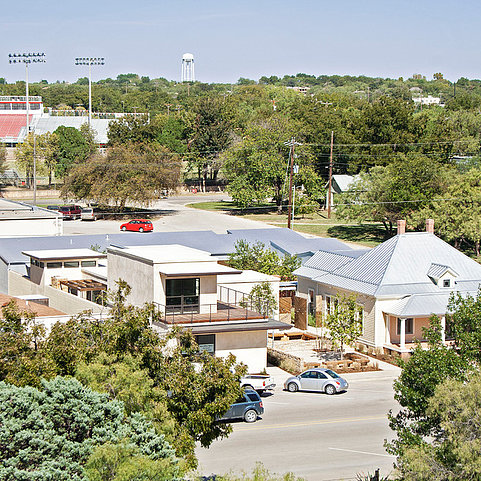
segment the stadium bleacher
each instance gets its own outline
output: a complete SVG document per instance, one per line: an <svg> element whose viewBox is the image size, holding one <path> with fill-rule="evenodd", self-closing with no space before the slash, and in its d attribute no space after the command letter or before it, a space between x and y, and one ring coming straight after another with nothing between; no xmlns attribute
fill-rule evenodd
<svg viewBox="0 0 481 481"><path fill-rule="evenodd" d="M13 142L17 143L22 132L22 129L26 130L26 115L22 114L16 115L9 114L11 115L0 115L0 142ZM33 115L29 115L29 122L32 122Z"/></svg>

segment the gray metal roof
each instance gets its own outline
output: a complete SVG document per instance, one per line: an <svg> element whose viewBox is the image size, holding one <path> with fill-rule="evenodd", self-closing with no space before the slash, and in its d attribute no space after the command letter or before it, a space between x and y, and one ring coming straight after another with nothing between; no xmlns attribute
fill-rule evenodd
<svg viewBox="0 0 481 481"><path fill-rule="evenodd" d="M308 238L290 229L285 228L252 229L232 230L227 231L236 241L242 239L251 242L259 241L263 243L267 246L285 254L300 254L309 252L313 253L319 250L323 250L332 252L341 251L347 252L353 250L346 244L336 239L328 238L320 238L318 237Z"/></svg>
<svg viewBox="0 0 481 481"><path fill-rule="evenodd" d="M409 296L400 300L390 308L384 310L385 313L398 317L429 317L434 314L437 315L444 315L447 311L450 293L442 293L444 294L428 295L417 295Z"/></svg>
<svg viewBox="0 0 481 481"><path fill-rule="evenodd" d="M29 237L21 238L0 238L0 256L7 264L28 262L27 258L21 254L22 251L48 249L90 248L92 246L99 246L100 252L111 246L141 246L178 244L188 247L204 250L216 256L226 256L235 251L235 243L240 239L245 239L252 243L258 240L271 247L270 241L275 242L288 238L317 243L318 239L308 239L288 229L274 228L276 229L254 229L236 230L234 234L219 234L209 231L161 232L154 232L147 235L133 232L112 234ZM335 241L345 250L349 248L341 242Z"/></svg>
<svg viewBox="0 0 481 481"><path fill-rule="evenodd" d="M436 280L437 280L444 275L447 271L451 271L455 276L459 276L458 275L451 267L445 265L434 263L432 263L428 270L427 275L432 278Z"/></svg>
<svg viewBox="0 0 481 481"><path fill-rule="evenodd" d="M73 127L80 130L81 125L88 122L88 117L50 116L48 117L43 117L39 119L35 127L36 134L41 135L47 132L52 133L60 126ZM106 144L108 141L108 129L109 123L113 120L109 119L91 119L91 127L95 133L95 142L101 144Z"/></svg>
<svg viewBox="0 0 481 481"><path fill-rule="evenodd" d="M447 266L458 275L452 290L463 290L481 281L481 265L434 235L426 232L399 234L362 255L327 274L315 278L317 281L345 289L382 296L390 295L417 294L431 292L444 292L447 288L436 286L429 278L427 274L433 264Z"/></svg>

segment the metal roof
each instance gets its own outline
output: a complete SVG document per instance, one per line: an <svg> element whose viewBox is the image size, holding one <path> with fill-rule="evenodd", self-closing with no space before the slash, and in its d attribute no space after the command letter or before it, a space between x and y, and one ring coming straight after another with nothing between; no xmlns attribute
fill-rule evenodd
<svg viewBox="0 0 481 481"><path fill-rule="evenodd" d="M434 263L432 263L428 270L427 275L432 278L436 280L440 279L447 271L450 271L453 275L458 276L458 274L450 267L445 265Z"/></svg>
<svg viewBox="0 0 481 481"><path fill-rule="evenodd" d="M62 259L69 259L92 258L103 258L107 257L106 254L101 253L91 249L81 248L79 249L64 249L60 250L58 249L23 251L22 254L31 257L41 260Z"/></svg>
<svg viewBox="0 0 481 481"><path fill-rule="evenodd" d="M46 132L53 133L59 126L72 127L80 129L81 125L88 122L88 117L50 116L46 117L41 117L38 121L35 127L35 133L39 135L45 134ZM95 142L101 144L106 144L108 141L108 130L109 124L113 119L91 119L91 127L94 131L95 135Z"/></svg>
<svg viewBox="0 0 481 481"><path fill-rule="evenodd" d="M450 290L462 290L471 289L473 285L481 283L481 265L431 233L426 232L400 234L379 245L357 258L324 275L314 277L315 280L341 288L378 296L416 294L432 292L444 292L447 288L436 286L429 278L428 273L434 264L441 266L448 266L451 271L457 274L456 284Z"/></svg>

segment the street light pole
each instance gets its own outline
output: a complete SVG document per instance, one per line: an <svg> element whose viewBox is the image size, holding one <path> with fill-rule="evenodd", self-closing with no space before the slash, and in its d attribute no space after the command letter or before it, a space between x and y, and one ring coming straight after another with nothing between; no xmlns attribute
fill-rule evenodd
<svg viewBox="0 0 481 481"><path fill-rule="evenodd" d="M45 63L45 53L35 52L37 53L17 53L9 54L9 64L23 63L25 64L26 74L26 137L27 141L30 131L30 123L29 114L30 110L29 101L29 91L28 68L30 63ZM37 188L36 181L36 154L35 133L33 132L34 137L33 156L33 184L34 182L33 201L34 205L36 205L36 192Z"/></svg>
<svg viewBox="0 0 481 481"><path fill-rule="evenodd" d="M86 57L88 58L82 57L76 57L75 60L75 65L88 65L89 69L89 78L88 76L89 84L89 111L88 122L89 128L91 127L92 113L92 94L91 79L91 75L92 65L105 65L105 58L95 57Z"/></svg>

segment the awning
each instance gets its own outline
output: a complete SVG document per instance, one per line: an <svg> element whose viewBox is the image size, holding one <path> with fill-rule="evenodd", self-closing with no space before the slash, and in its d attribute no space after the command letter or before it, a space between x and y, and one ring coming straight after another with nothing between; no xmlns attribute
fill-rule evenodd
<svg viewBox="0 0 481 481"><path fill-rule="evenodd" d="M75 289L79 291L90 291L105 290L108 288L105 284L92 280L65 280L59 281L60 284L70 288Z"/></svg>

